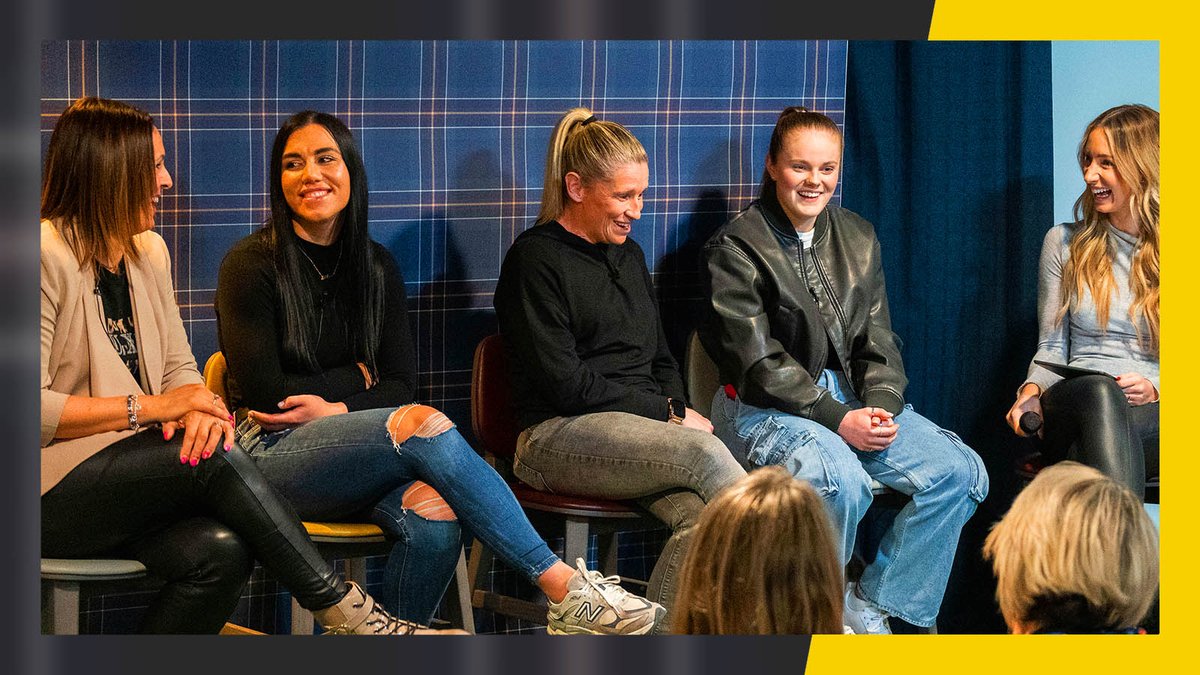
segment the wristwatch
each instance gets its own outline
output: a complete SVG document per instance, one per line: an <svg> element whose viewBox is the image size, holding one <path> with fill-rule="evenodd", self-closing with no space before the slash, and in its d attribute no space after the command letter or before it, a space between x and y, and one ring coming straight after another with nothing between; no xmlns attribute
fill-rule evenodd
<svg viewBox="0 0 1200 675"><path fill-rule="evenodd" d="M667 397L668 409L668 422L672 424L682 425L683 421L686 416L687 408L686 403L682 400Z"/></svg>

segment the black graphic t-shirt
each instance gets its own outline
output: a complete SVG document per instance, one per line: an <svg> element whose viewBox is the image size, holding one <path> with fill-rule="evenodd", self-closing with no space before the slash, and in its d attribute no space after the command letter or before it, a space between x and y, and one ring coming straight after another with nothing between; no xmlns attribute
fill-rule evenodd
<svg viewBox="0 0 1200 675"><path fill-rule="evenodd" d="M121 261L116 273L111 272L102 266L97 265L97 282L96 291L102 302L104 327L114 348L122 359L135 380L140 381L138 349L133 319L133 311L125 262Z"/></svg>

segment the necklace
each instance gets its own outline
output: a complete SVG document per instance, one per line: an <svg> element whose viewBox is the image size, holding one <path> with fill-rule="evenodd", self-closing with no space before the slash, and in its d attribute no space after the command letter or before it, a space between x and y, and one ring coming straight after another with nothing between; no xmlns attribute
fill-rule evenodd
<svg viewBox="0 0 1200 675"><path fill-rule="evenodd" d="M111 266L105 264L97 260L96 265L114 275L120 275L124 263L124 259L122 256L115 265Z"/></svg>
<svg viewBox="0 0 1200 675"><path fill-rule="evenodd" d="M310 263L310 264L317 273L320 281L324 281L329 279L336 275L339 267L342 253L342 247L340 239L338 246L339 247L338 254L333 270L327 274L323 273L309 255L304 250L302 246L297 245L298 249Z"/></svg>

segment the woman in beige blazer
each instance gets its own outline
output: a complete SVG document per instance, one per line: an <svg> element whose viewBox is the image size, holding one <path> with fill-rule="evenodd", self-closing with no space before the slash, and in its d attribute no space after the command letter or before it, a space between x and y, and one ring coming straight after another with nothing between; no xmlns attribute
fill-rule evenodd
<svg viewBox="0 0 1200 675"><path fill-rule="evenodd" d="M412 633L418 626L392 618L355 584L344 584L313 547L294 512L266 483L253 463L233 441L232 418L223 401L206 390L190 350L174 297L168 253L162 238L151 230L162 191L171 187L162 140L149 115L124 103L86 97L69 106L57 123L45 158L41 207L41 336L42 556L81 557L116 555L138 559L166 583L145 614L143 632L215 633L234 608L255 557L330 631L352 633Z"/></svg>

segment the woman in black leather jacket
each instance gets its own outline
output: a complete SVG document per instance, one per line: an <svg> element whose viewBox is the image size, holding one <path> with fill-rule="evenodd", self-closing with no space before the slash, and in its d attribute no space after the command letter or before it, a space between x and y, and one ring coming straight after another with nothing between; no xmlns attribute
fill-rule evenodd
<svg viewBox="0 0 1200 675"><path fill-rule="evenodd" d="M822 493L840 536L842 559L850 559L858 524L872 501L871 479L912 497L881 541L880 549L858 583L848 588L845 617L854 632L889 633L888 615L925 628L935 623L962 527L988 492L988 480L981 459L955 435L917 414L904 400L905 376L898 339L891 328L879 246L871 224L853 212L829 204L839 176L843 143L840 128L826 116L795 106L782 111L771 138L760 197L714 234L704 247L702 265L711 302L699 332L705 348L718 363L724 387L715 395L711 416L717 434L748 468L779 463Z"/></svg>

